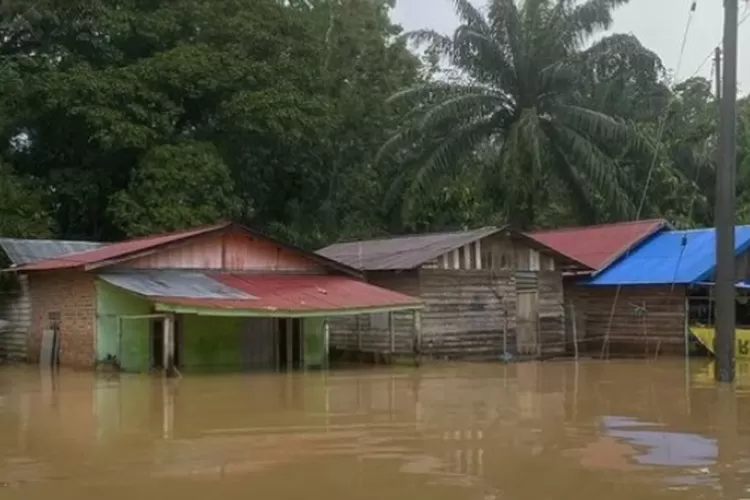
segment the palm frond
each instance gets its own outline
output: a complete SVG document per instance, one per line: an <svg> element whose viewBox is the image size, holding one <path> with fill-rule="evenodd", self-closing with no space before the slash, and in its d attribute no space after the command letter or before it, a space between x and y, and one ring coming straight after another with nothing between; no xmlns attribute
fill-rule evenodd
<svg viewBox="0 0 750 500"><path fill-rule="evenodd" d="M600 142L621 142L628 141L631 137L632 132L626 124L608 115L579 106L571 105L556 105L551 110L552 114L564 124L569 127L583 134Z"/></svg>
<svg viewBox="0 0 750 500"><path fill-rule="evenodd" d="M494 82L511 94L517 86L515 70L507 55L508 49L490 32L482 32L465 25L456 29L453 40L454 54L454 63L474 78L483 81Z"/></svg>
<svg viewBox="0 0 750 500"><path fill-rule="evenodd" d="M464 118L468 118L489 115L507 110L507 98L503 95L499 93L470 93L447 99L431 107L424 115L421 121L421 128L428 130L446 120L451 120L454 122L460 122Z"/></svg>
<svg viewBox="0 0 750 500"><path fill-rule="evenodd" d="M609 29L613 22L612 12L619 6L627 4L630 0L587 0L586 2L574 8L571 15L571 21L573 26L581 33L589 36L594 34L599 31Z"/></svg>
<svg viewBox="0 0 750 500"><path fill-rule="evenodd" d="M453 55L453 43L452 39L434 30L426 29L409 31L400 36L400 39L410 42L418 46L423 46L427 45L430 49L449 57Z"/></svg>
<svg viewBox="0 0 750 500"><path fill-rule="evenodd" d="M461 21L466 24L473 27L478 27L483 30L489 30L489 26L481 12L472 4L470 0L452 0L455 11Z"/></svg>
<svg viewBox="0 0 750 500"><path fill-rule="evenodd" d="M493 130L493 124L488 120L474 122L455 129L435 147L429 153L424 161L419 164L411 183L411 190L415 192L423 191L430 179L446 173L457 164L458 160L476 149L478 145L489 138Z"/></svg>
<svg viewBox="0 0 750 500"><path fill-rule="evenodd" d="M586 178L590 182L597 192L601 193L617 210L620 215L625 217L630 216L634 213L634 202L623 188L621 181L624 180L618 165L585 137L568 127L552 125L555 146L558 150L568 160L565 167L574 169L578 177Z"/></svg>

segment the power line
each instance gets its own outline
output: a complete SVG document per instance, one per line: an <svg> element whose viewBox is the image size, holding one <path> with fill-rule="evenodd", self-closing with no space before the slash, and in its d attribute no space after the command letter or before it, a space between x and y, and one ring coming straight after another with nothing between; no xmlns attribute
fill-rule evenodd
<svg viewBox="0 0 750 500"><path fill-rule="evenodd" d="M714 54L714 49L711 50L702 61L696 70L689 76L682 81L688 80L694 77L699 74ZM750 1L746 0L744 9L743 14L741 18L738 23L738 27L741 27L750 17ZM719 46L722 42L721 38L714 46Z"/></svg>
<svg viewBox="0 0 750 500"><path fill-rule="evenodd" d="M667 105L661 118L657 133L656 144L652 161L648 171L646 182L643 191L636 213L635 221L639 221L646 202L650 185L652 181L655 168L660 152L669 112L674 99L671 99ZM675 72L675 77L679 74L682 64L691 27L697 7L697 0L693 0L690 5L690 10L680 46L680 51ZM618 285L616 289L607 329L605 340L602 345L601 356L602 358L607 350L608 352L611 329L622 286ZM631 251L629 248L625 255L627 257Z"/></svg>

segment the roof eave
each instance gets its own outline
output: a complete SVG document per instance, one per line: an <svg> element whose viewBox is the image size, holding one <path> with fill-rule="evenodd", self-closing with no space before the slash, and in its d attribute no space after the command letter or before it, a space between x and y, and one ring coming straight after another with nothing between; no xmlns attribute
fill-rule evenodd
<svg viewBox="0 0 750 500"><path fill-rule="evenodd" d="M646 240L664 229L670 229L672 226L665 220L660 220L659 222L654 224L654 226L640 237L623 248L598 268L593 271L592 277L595 277L599 275L619 260L627 255Z"/></svg>

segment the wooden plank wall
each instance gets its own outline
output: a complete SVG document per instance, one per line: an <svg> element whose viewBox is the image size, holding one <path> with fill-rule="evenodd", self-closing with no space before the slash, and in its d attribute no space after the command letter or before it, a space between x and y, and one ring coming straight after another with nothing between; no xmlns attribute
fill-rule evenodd
<svg viewBox="0 0 750 500"><path fill-rule="evenodd" d="M329 320L330 346L339 350L372 353L380 353L391 352L390 328L387 319L381 315L378 319L369 314L339 317ZM404 271L402 272L372 272L367 274L367 281L378 286L416 297L420 294L419 276L417 271ZM393 313L394 341L393 352L397 354L412 354L414 347L414 316L412 311Z"/></svg>
<svg viewBox="0 0 750 500"><path fill-rule="evenodd" d="M25 361L27 357L28 334L31 327L31 304L27 276L19 276L19 290L0 292L0 320L10 321L11 325L8 330L0 332L0 360Z"/></svg>
<svg viewBox="0 0 750 500"><path fill-rule="evenodd" d="M566 353L565 336L565 318L564 293L562 273L552 271L543 271L538 274L539 304L539 332L541 347L541 355L546 357L562 355Z"/></svg>
<svg viewBox="0 0 750 500"><path fill-rule="evenodd" d="M454 270L420 270L421 297L426 307L422 314L422 349L425 354L438 357L469 359L500 359L503 353L503 331L507 330L507 344L509 351L515 351L515 311L516 303L515 278L512 272L501 272Z"/></svg>
<svg viewBox="0 0 750 500"><path fill-rule="evenodd" d="M569 298L573 303L577 314L584 314L585 330L580 347L581 351L599 355L602 349L602 344L609 331L609 353L610 357L627 356L651 356L671 354L684 355L684 333L686 313L685 302L686 290L684 286L662 286L638 287L622 286L618 296L617 287L583 287L574 285L567 289Z"/></svg>

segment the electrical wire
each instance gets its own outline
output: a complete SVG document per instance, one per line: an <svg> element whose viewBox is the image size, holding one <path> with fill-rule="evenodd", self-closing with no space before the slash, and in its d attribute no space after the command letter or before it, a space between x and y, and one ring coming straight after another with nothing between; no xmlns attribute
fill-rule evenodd
<svg viewBox="0 0 750 500"><path fill-rule="evenodd" d="M703 69L708 61L710 60L714 53L714 49L712 49L706 56L699 65L697 69L689 76L682 81L688 80L694 77L700 73ZM745 7L742 16L738 22L738 27L741 27L750 17L750 1L746 0ZM720 46L722 42L720 38L714 46Z"/></svg>
<svg viewBox="0 0 750 500"><path fill-rule="evenodd" d="M674 97L668 103L660 120L656 138L656 145L652 161L649 168L641 199L636 212L635 221L639 221L647 199L648 193L653 177L654 170L659 157L663 140L668 114L674 101ZM679 74L685 54L687 43L697 7L697 0L691 0L690 9L680 46L680 50L675 71L675 79ZM618 301L620 296L622 285L617 286L610 314L605 340L602 346L601 357L604 357L605 352L608 352L611 330ZM628 249L624 256L627 257L632 249Z"/></svg>

